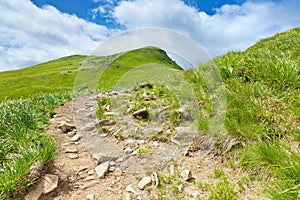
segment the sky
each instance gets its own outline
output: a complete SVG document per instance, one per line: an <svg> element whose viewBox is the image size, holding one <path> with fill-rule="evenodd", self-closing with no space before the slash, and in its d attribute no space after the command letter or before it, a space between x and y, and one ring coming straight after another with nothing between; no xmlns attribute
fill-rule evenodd
<svg viewBox="0 0 300 200"><path fill-rule="evenodd" d="M186 35L201 45L212 58L230 51L243 51L261 39L296 27L300 27L300 0L294 0L83 0L0 0L0 71L18 69L61 57L76 54L89 54L100 44L118 34L139 28L157 27L171 29Z"/></svg>

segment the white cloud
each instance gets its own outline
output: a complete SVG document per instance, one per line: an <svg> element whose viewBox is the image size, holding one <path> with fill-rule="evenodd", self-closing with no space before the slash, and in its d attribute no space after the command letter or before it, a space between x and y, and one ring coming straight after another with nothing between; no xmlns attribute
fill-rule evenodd
<svg viewBox="0 0 300 200"><path fill-rule="evenodd" d="M11 0L9 1L1 1L0 4L0 53L1 57L0 62L0 71L19 68L38 63L63 56L75 54L89 54L97 46L99 42L104 40L109 37L111 32L108 28L92 23L86 21L75 16L59 12L57 9L51 6L46 6L42 8L39 8L30 1L26 0Z"/></svg>
<svg viewBox="0 0 300 200"><path fill-rule="evenodd" d="M218 9L214 15L209 15L185 4L180 0L135 0L131 1L122 1L114 10L114 16L119 23L130 29L145 27L164 27L179 31L187 34L201 44L208 52L212 56L220 55L229 50L243 50L256 42L260 39L294 27L300 26L300 12L296 9L300 7L300 2L297 0L283 0L274 2L270 1L256 1L252 0L247 1L241 5L225 5Z"/></svg>

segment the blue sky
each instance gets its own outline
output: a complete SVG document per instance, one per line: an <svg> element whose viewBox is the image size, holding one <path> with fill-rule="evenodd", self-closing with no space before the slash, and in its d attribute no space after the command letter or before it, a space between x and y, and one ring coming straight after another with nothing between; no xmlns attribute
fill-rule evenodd
<svg viewBox="0 0 300 200"><path fill-rule="evenodd" d="M120 33L138 28L155 27L168 28L182 33L199 43L212 58L233 50L244 50L261 39L292 28L300 27L300 0L294 0L166 0L38 0L0 0L0 71L21 68L60 57L75 54L90 54L99 44Z"/></svg>

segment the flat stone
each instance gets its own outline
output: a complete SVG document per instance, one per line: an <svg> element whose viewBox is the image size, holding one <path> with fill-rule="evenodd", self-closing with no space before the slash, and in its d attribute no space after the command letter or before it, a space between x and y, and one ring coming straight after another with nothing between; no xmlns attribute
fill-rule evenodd
<svg viewBox="0 0 300 200"><path fill-rule="evenodd" d="M94 170L90 170L86 173L88 173L88 175L93 175L94 174Z"/></svg>
<svg viewBox="0 0 300 200"><path fill-rule="evenodd" d="M93 194L87 194L86 197L87 200L95 200L95 195Z"/></svg>
<svg viewBox="0 0 300 200"><path fill-rule="evenodd" d="M70 140L71 142L75 142L79 140L81 137L79 134L77 134L73 136Z"/></svg>
<svg viewBox="0 0 300 200"><path fill-rule="evenodd" d="M139 181L138 186L138 188L142 190L144 190L146 187L151 185L152 183L152 178L149 176L143 178Z"/></svg>
<svg viewBox="0 0 300 200"><path fill-rule="evenodd" d="M96 167L95 170L99 178L103 178L106 174L107 172L108 174L109 167L109 163L108 161L106 162L101 164Z"/></svg>
<svg viewBox="0 0 300 200"><path fill-rule="evenodd" d="M78 159L80 157L76 154L71 154L67 156L71 159Z"/></svg>
<svg viewBox="0 0 300 200"><path fill-rule="evenodd" d="M66 149L65 153L77 153L79 151L76 149Z"/></svg>
<svg viewBox="0 0 300 200"><path fill-rule="evenodd" d="M84 178L84 181L88 181L95 180L95 177L93 176L88 176Z"/></svg>
<svg viewBox="0 0 300 200"><path fill-rule="evenodd" d="M51 192L56 188L57 188L58 184L59 177L56 175L49 174L45 174L45 176L43 178L43 193L46 194L50 193Z"/></svg>
<svg viewBox="0 0 300 200"><path fill-rule="evenodd" d="M99 121L99 125L104 126L112 126L116 124L116 121L112 120L104 119L100 120Z"/></svg>
<svg viewBox="0 0 300 200"><path fill-rule="evenodd" d="M82 131L92 131L96 129L96 124L92 122L90 122L86 124L81 128L79 129Z"/></svg>
<svg viewBox="0 0 300 200"><path fill-rule="evenodd" d="M64 134L65 133L66 133L71 131L75 129L76 127L73 125L66 122L59 122L58 124L58 128L60 128Z"/></svg>
<svg viewBox="0 0 300 200"><path fill-rule="evenodd" d="M128 184L130 185L126 186L125 190L130 193L132 193L136 196L139 195L139 194L134 187L133 184Z"/></svg>
<svg viewBox="0 0 300 200"><path fill-rule="evenodd" d="M115 112L106 112L104 113L103 114L103 115L108 116L114 116L118 114Z"/></svg>
<svg viewBox="0 0 300 200"><path fill-rule="evenodd" d="M99 162L97 163L102 163L107 161L116 160L118 158L119 158L120 155L116 153L112 152L100 152L92 154L92 157L96 159Z"/></svg>
<svg viewBox="0 0 300 200"><path fill-rule="evenodd" d="M93 180L95 181L91 181L87 183L83 186L83 190L96 186L98 183L99 185L99 181Z"/></svg>
<svg viewBox="0 0 300 200"><path fill-rule="evenodd" d="M187 181L192 178L192 172L190 170L186 169L181 172L181 176L183 180Z"/></svg>
<svg viewBox="0 0 300 200"><path fill-rule="evenodd" d="M146 108L144 108L136 111L132 114L134 118L136 118L149 115L149 114Z"/></svg>

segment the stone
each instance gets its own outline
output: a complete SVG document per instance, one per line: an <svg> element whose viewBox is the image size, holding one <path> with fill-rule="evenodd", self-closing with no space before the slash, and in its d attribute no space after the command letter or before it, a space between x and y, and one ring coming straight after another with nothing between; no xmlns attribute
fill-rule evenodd
<svg viewBox="0 0 300 200"><path fill-rule="evenodd" d="M116 121L112 120L104 119L102 119L98 121L99 125L102 126L111 126L116 124Z"/></svg>
<svg viewBox="0 0 300 200"><path fill-rule="evenodd" d="M73 136L70 140L71 142L75 142L79 140L81 137L79 134L77 134Z"/></svg>
<svg viewBox="0 0 300 200"><path fill-rule="evenodd" d="M139 194L136 198L136 200L142 200L142 198Z"/></svg>
<svg viewBox="0 0 300 200"><path fill-rule="evenodd" d="M89 175L93 175L94 174L94 170L90 170L86 173Z"/></svg>
<svg viewBox="0 0 300 200"><path fill-rule="evenodd" d="M124 196L124 200L132 200L131 194L127 192L125 192Z"/></svg>
<svg viewBox="0 0 300 200"><path fill-rule="evenodd" d="M115 170L114 170L112 175L116 177L118 177L122 176L123 172L120 168L116 167Z"/></svg>
<svg viewBox="0 0 300 200"><path fill-rule="evenodd" d="M142 84L138 87L143 88L147 89L145 88L149 89L152 89L153 87L153 85L148 83L144 83L146 84Z"/></svg>
<svg viewBox="0 0 300 200"><path fill-rule="evenodd" d="M65 153L77 153L79 151L76 149L66 149Z"/></svg>
<svg viewBox="0 0 300 200"><path fill-rule="evenodd" d="M87 113L85 116L88 118L94 118L95 116L94 112L89 112L91 113Z"/></svg>
<svg viewBox="0 0 300 200"><path fill-rule="evenodd" d="M81 128L79 129L82 131L92 131L96 129L95 123L91 122L90 122L86 124Z"/></svg>
<svg viewBox="0 0 300 200"><path fill-rule="evenodd" d="M142 190L144 190L146 187L151 185L152 183L152 178L149 176L143 178L139 181L138 186L138 188Z"/></svg>
<svg viewBox="0 0 300 200"><path fill-rule="evenodd" d="M93 180L95 181L91 181L87 183L83 186L83 190L96 186L98 183L99 185L99 181Z"/></svg>
<svg viewBox="0 0 300 200"><path fill-rule="evenodd" d="M87 200L95 200L95 195L93 194L87 194L86 197Z"/></svg>
<svg viewBox="0 0 300 200"><path fill-rule="evenodd" d="M63 133L67 133L75 129L76 127L73 125L69 124L66 122L59 122L58 124L58 128L62 130Z"/></svg>
<svg viewBox="0 0 300 200"><path fill-rule="evenodd" d="M55 189L56 189L58 185L59 177L56 175L49 174L45 174L45 176L43 178L43 193L46 194L50 193L51 192Z"/></svg>
<svg viewBox="0 0 300 200"><path fill-rule="evenodd" d="M135 187L134 189L133 184L128 184L130 185L126 186L125 190L130 193L132 193L136 196L140 194L135 190Z"/></svg>
<svg viewBox="0 0 300 200"><path fill-rule="evenodd" d="M120 155L118 152L100 152L92 154L92 157L98 161L98 163L102 163L104 162L118 159Z"/></svg>
<svg viewBox="0 0 300 200"><path fill-rule="evenodd" d="M109 169L109 161L106 162L101 164L96 167L95 170L99 178L102 178L108 173Z"/></svg>
<svg viewBox="0 0 300 200"><path fill-rule="evenodd" d="M154 183L156 187L159 185L159 180L156 172L153 172L151 175L152 182Z"/></svg>
<svg viewBox="0 0 300 200"><path fill-rule="evenodd" d="M118 114L115 112L104 112L103 115L108 116L114 116Z"/></svg>
<svg viewBox="0 0 300 200"><path fill-rule="evenodd" d="M181 176L184 181L187 181L192 178L192 172L190 170L186 169L181 172Z"/></svg>
<svg viewBox="0 0 300 200"><path fill-rule="evenodd" d="M80 157L76 154L71 154L67 156L71 159L78 159Z"/></svg>
<svg viewBox="0 0 300 200"><path fill-rule="evenodd" d="M136 111L132 114L134 118L143 118L144 119L149 117L149 114L146 108L144 108Z"/></svg>
<svg viewBox="0 0 300 200"><path fill-rule="evenodd" d="M84 178L84 181L88 181L95 180L94 176L88 176Z"/></svg>
<svg viewBox="0 0 300 200"><path fill-rule="evenodd" d="M127 147L124 151L124 153L132 153L134 151L129 147Z"/></svg>

